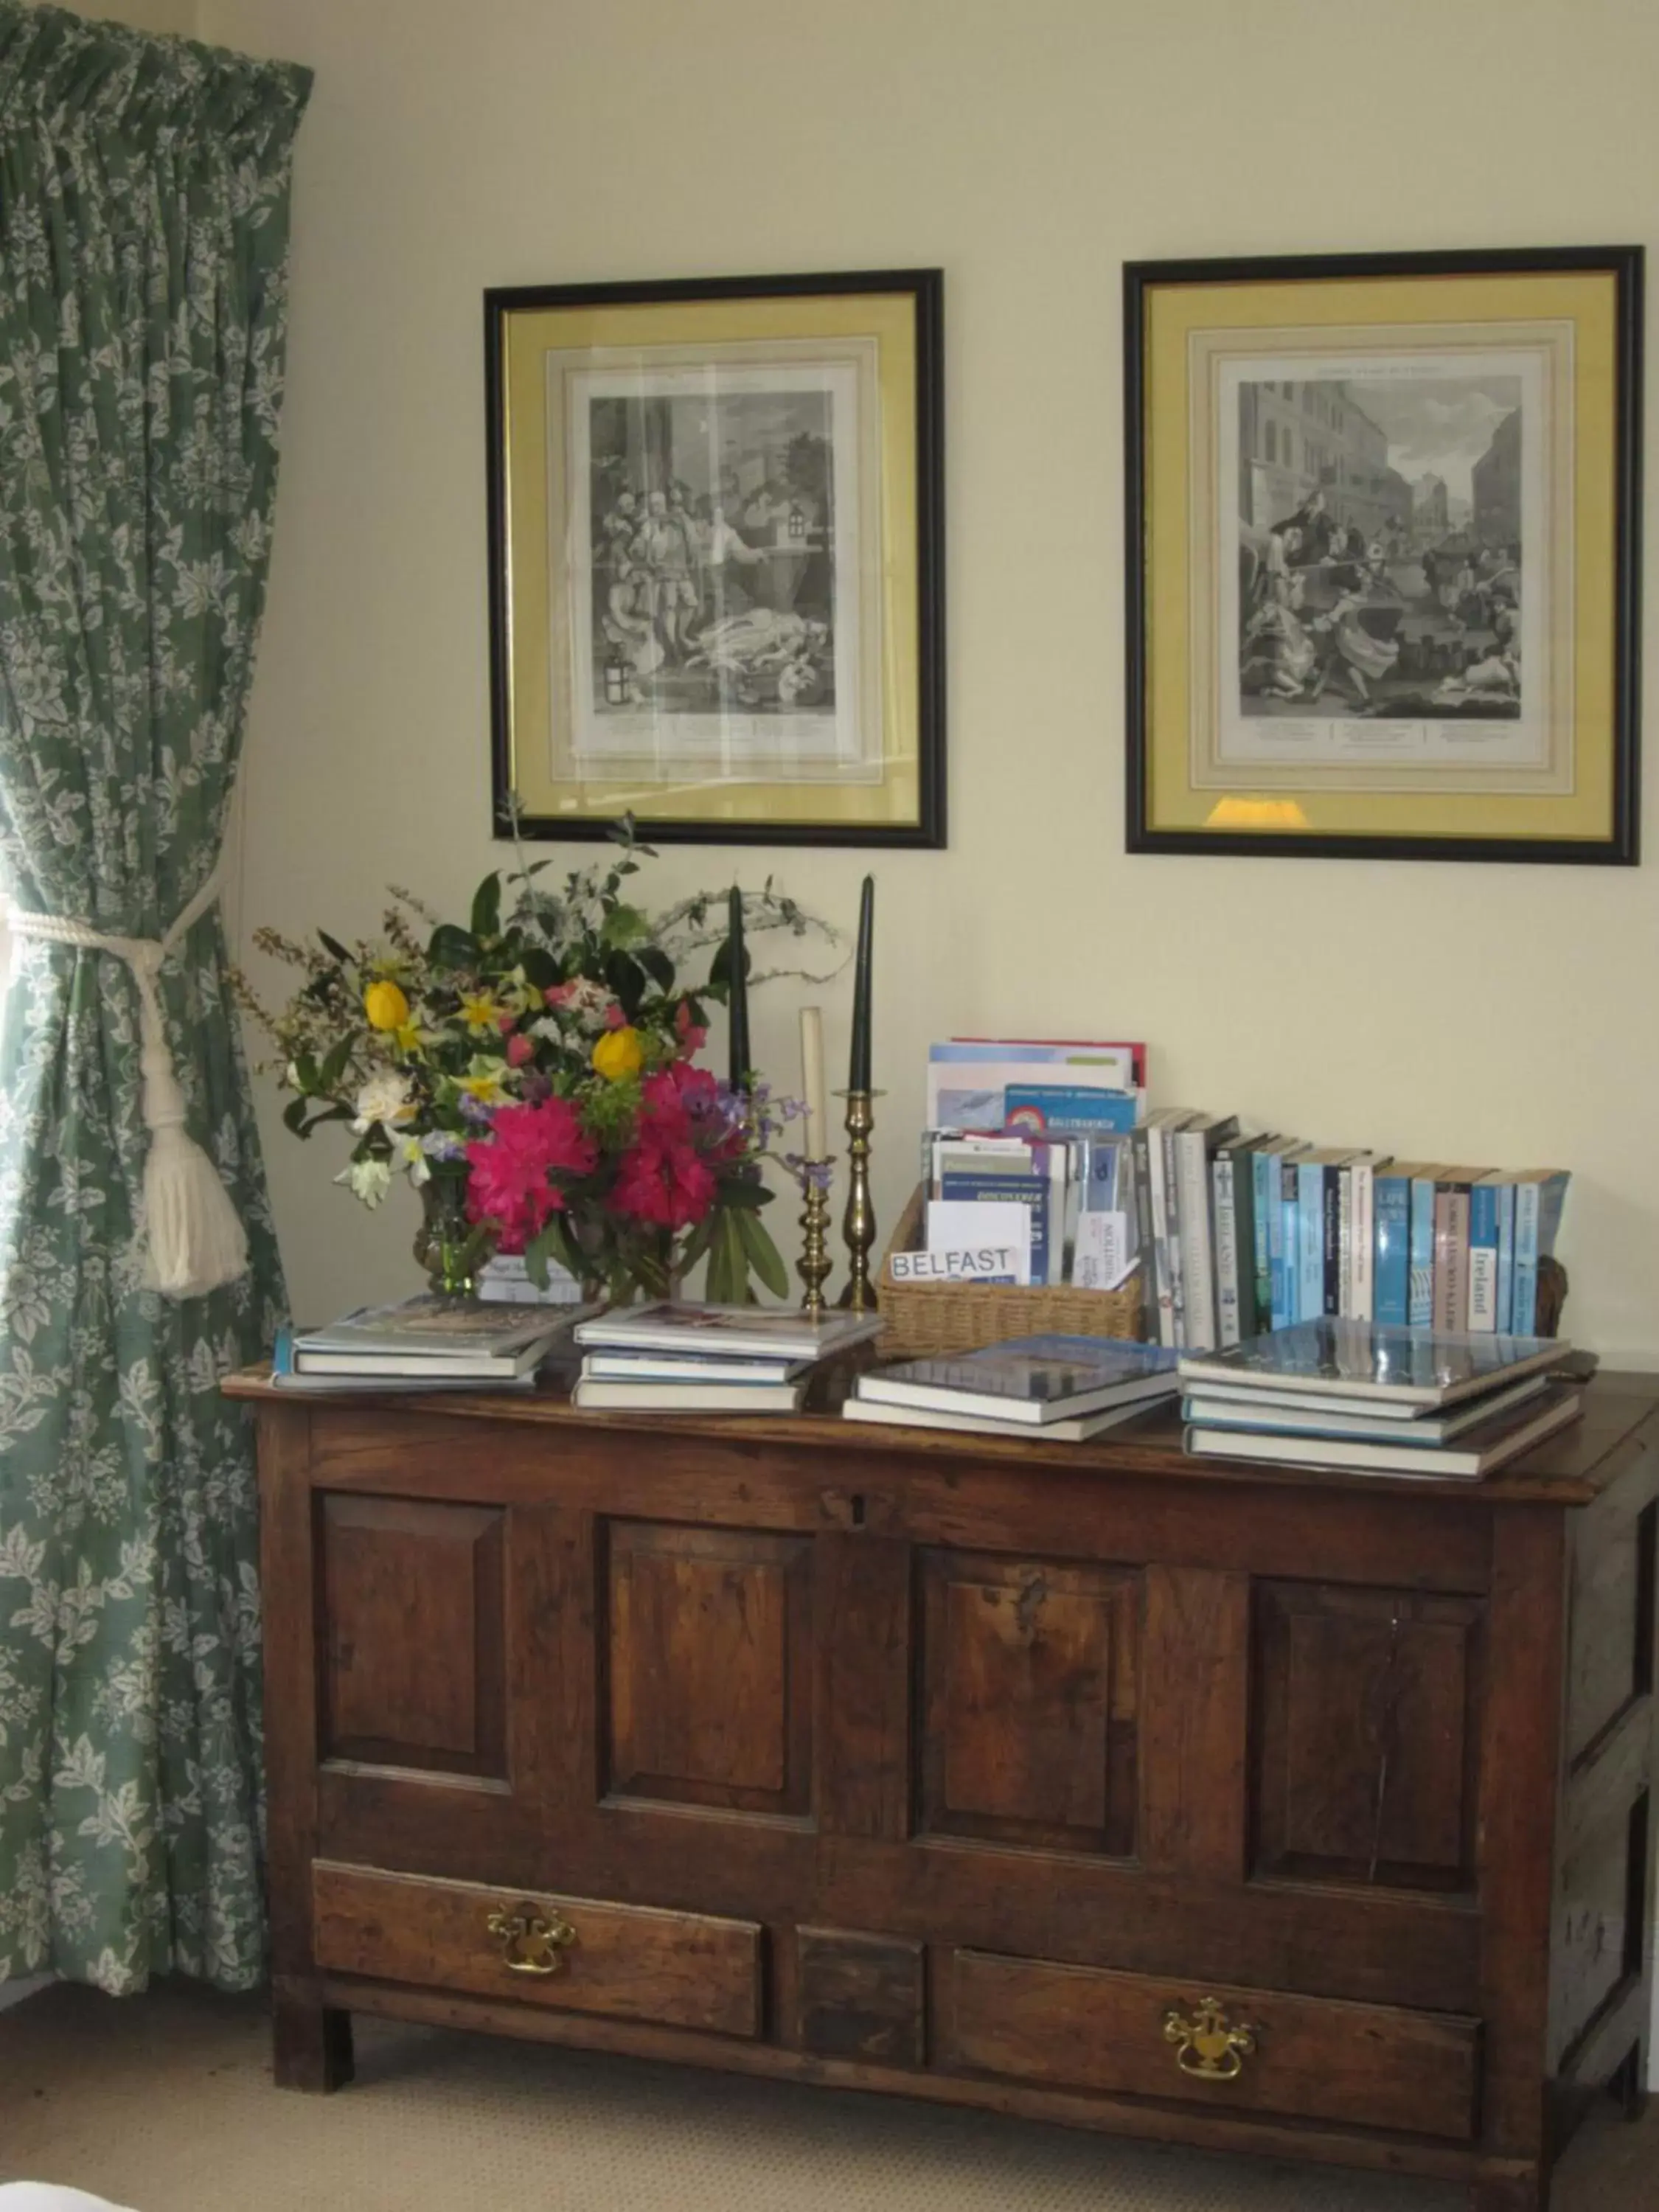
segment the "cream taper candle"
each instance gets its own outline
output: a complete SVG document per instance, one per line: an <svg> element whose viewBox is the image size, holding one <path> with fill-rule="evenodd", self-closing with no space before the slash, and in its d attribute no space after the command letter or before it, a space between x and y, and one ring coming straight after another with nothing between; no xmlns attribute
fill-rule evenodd
<svg viewBox="0 0 1659 2212"><path fill-rule="evenodd" d="M803 1152L806 1159L817 1162L826 1157L827 1106L824 1083L821 1010L815 1006L800 1010L800 1032L803 1078L802 1094L805 1107Z"/></svg>

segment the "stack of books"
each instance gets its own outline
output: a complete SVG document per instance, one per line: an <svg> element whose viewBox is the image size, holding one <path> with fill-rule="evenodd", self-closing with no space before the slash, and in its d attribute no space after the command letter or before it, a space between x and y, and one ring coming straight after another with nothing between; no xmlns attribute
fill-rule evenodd
<svg viewBox="0 0 1659 2212"><path fill-rule="evenodd" d="M1080 1443L1177 1394L1176 1358L1161 1348L1097 1337L1052 1334L1009 1340L972 1352L900 1362L860 1376L842 1413L854 1421Z"/></svg>
<svg viewBox="0 0 1659 2212"><path fill-rule="evenodd" d="M279 1387L321 1391L382 1388L404 1389L533 1389L538 1370L564 1340L573 1321L591 1308L553 1309L498 1304L464 1304L428 1293L393 1304L356 1310L325 1328L303 1332L283 1330L276 1343L272 1379Z"/></svg>
<svg viewBox="0 0 1659 2212"><path fill-rule="evenodd" d="M664 1300L639 1309L612 1311L582 1322L574 1333L584 1355L572 1402L586 1409L710 1413L789 1413L800 1409L813 1369L822 1361L877 1334L884 1325L878 1316L836 1312L815 1322L799 1312Z"/></svg>
<svg viewBox="0 0 1659 2212"><path fill-rule="evenodd" d="M1342 1318L1299 1323L1221 1352L1181 1358L1186 1450L1191 1455L1387 1475L1477 1481L1516 1458L1579 1416L1579 1390L1551 1376L1570 1348L1563 1342L1496 1334L1436 1332Z"/></svg>

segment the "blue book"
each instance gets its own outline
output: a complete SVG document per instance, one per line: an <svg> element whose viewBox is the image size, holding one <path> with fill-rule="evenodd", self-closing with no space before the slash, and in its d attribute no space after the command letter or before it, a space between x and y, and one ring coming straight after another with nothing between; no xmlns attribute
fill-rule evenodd
<svg viewBox="0 0 1659 2212"><path fill-rule="evenodd" d="M1006 1086L1004 1092L1004 1126L1012 1132L1044 1135L1079 1134L1099 1132L1132 1132L1136 1126L1140 1102L1135 1094L1098 1090L1079 1085L1033 1084Z"/></svg>
<svg viewBox="0 0 1659 2212"><path fill-rule="evenodd" d="M1260 1334L1272 1328L1271 1238L1268 1196L1270 1175L1277 1171L1277 1157L1270 1152L1258 1152L1251 1155L1251 1194L1254 1236L1254 1299L1247 1334Z"/></svg>
<svg viewBox="0 0 1659 2212"><path fill-rule="evenodd" d="M1497 1187L1484 1179L1473 1184L1470 1191L1468 1328L1471 1333L1496 1333L1498 1324L1498 1205Z"/></svg>
<svg viewBox="0 0 1659 2212"><path fill-rule="evenodd" d="M1380 1324L1407 1326L1409 1316L1411 1171L1391 1167L1376 1172L1374 1184L1375 1253L1373 1295L1374 1319Z"/></svg>
<svg viewBox="0 0 1659 2212"><path fill-rule="evenodd" d="M1504 1176L1497 1182L1498 1223L1498 1249L1497 1327L1500 1332L1510 1330L1513 1315L1514 1241L1516 1187L1511 1177Z"/></svg>
<svg viewBox="0 0 1659 2212"><path fill-rule="evenodd" d="M1297 1240L1297 1159L1291 1155L1274 1160L1274 1171L1279 1178L1279 1195L1272 1203L1272 1288L1274 1291L1274 1328L1287 1329L1299 1315L1297 1286L1301 1277L1301 1255Z"/></svg>
<svg viewBox="0 0 1659 2212"><path fill-rule="evenodd" d="M1434 1250L1434 1170L1414 1170L1412 1176L1409 1257L1408 1326L1425 1328L1432 1325Z"/></svg>
<svg viewBox="0 0 1659 2212"><path fill-rule="evenodd" d="M1046 1174L1006 1174L967 1170L947 1170L940 1176L939 1194L942 1200L985 1202L1025 1203L1031 1211L1030 1280L1035 1285L1048 1283L1048 1237L1049 1179Z"/></svg>

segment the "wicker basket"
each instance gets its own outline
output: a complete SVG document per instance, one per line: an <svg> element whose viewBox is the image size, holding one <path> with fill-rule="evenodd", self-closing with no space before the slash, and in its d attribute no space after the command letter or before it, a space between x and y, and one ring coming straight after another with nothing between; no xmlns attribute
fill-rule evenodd
<svg viewBox="0 0 1659 2212"><path fill-rule="evenodd" d="M876 1280L878 1309L888 1326L876 1349L883 1358L951 1355L1014 1337L1051 1332L1133 1340L1141 1334L1141 1290L1138 1279L1110 1292L1060 1286L894 1283L890 1263L891 1252L922 1249L927 1190L918 1185L896 1226Z"/></svg>

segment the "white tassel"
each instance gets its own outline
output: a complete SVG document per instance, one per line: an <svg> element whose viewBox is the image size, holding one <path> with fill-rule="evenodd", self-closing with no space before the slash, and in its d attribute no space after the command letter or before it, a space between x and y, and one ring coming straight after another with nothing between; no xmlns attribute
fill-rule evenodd
<svg viewBox="0 0 1659 2212"><path fill-rule="evenodd" d="M185 1104L167 1046L159 991L159 972L166 948L162 942L142 941L127 955L140 994L143 1119L151 1138L143 1177L147 1284L175 1300L197 1297L235 1279L246 1269L248 1256L245 1233L216 1168L185 1130Z"/></svg>
<svg viewBox="0 0 1659 2212"><path fill-rule="evenodd" d="M147 1241L145 1282L173 1300L198 1297L240 1276L249 1265L246 1233L213 1162L186 1133L185 1101L169 1051L159 991L159 973L164 957L218 895L216 870L161 941L103 935L81 923L13 910L10 924L15 933L112 954L128 963L139 992L143 1118L151 1138L143 1173L143 1232Z"/></svg>

